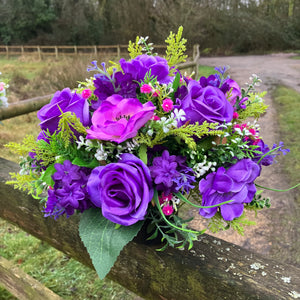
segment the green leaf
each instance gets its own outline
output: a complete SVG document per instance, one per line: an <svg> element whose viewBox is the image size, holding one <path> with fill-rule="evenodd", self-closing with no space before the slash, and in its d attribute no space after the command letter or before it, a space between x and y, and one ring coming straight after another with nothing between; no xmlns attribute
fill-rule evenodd
<svg viewBox="0 0 300 300"><path fill-rule="evenodd" d="M53 187L54 183L54 182L51 176L56 172L56 170L54 166L54 164L53 164L49 166L45 171L40 178L40 180L41 180L47 184L49 186Z"/></svg>
<svg viewBox="0 0 300 300"><path fill-rule="evenodd" d="M82 213L79 228L79 234L90 256L94 266L100 279L104 279L105 277L113 266L117 258L124 246L130 242L137 234L143 225L143 222L138 222L130 226L122 226L118 229L114 229L116 224L103 217L100 209L94 208L90 208Z"/></svg>
<svg viewBox="0 0 300 300"><path fill-rule="evenodd" d="M145 164L146 166L147 164L147 148L146 144L141 144L138 152L139 157Z"/></svg>
<svg viewBox="0 0 300 300"><path fill-rule="evenodd" d="M180 82L180 73L178 72L175 77L175 80L174 78L172 89L173 87L173 92L171 94L171 99L175 100L174 97L175 94L179 86Z"/></svg>
<svg viewBox="0 0 300 300"><path fill-rule="evenodd" d="M88 162L87 162L84 160L80 158L76 157L72 162L72 164L76 165L81 167L94 168L98 166L99 166L99 161L98 163L97 159L93 159L92 161Z"/></svg>

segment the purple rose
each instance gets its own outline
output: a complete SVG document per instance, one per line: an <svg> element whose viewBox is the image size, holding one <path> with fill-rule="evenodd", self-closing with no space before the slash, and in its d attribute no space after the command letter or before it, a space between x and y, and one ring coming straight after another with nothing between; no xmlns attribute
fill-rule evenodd
<svg viewBox="0 0 300 300"><path fill-rule="evenodd" d="M232 120L233 116L233 107L226 98L223 92L219 88L215 87L209 85L203 88L201 87L200 83L194 80L191 80L188 85L188 92L186 96L181 100L177 101L179 104L179 108L184 110L186 114L186 120L189 120L192 124L198 121L200 125L205 121L212 123L219 123L228 122Z"/></svg>
<svg viewBox="0 0 300 300"><path fill-rule="evenodd" d="M242 159L232 166L227 170L223 167L218 168L217 172L210 173L206 178L201 180L199 184L199 190L202 195L202 206L208 206L215 205L226 201L233 200L233 202L226 204L220 206L221 214L225 221L230 221L242 215L244 207L244 203L250 203L252 200L256 192L254 181L260 174L260 166L258 165L250 159ZM199 212L203 217L210 218L214 216L218 209L218 207L211 208L201 208Z"/></svg>
<svg viewBox="0 0 300 300"><path fill-rule="evenodd" d="M153 191L151 178L149 169L142 161L132 154L125 153L127 154L122 154L121 159L118 163L111 163L105 166L96 167L92 172L89 178L87 186L91 201L96 207L101 207L103 216L113 222L119 224L127 226L131 225L141 220L143 220L146 214L148 205L153 196Z"/></svg>
<svg viewBox="0 0 300 300"><path fill-rule="evenodd" d="M70 89L67 88L63 90L56 92L50 103L41 108L37 114L38 117L41 122L40 126L42 130L49 130L52 135L57 129L61 113L70 111L74 113L80 120L83 126L90 126L90 120L89 105L87 99L84 99L80 94L72 93Z"/></svg>
<svg viewBox="0 0 300 300"><path fill-rule="evenodd" d="M157 77L157 81L163 84L163 83L167 84L172 82L172 77L169 76L169 68L167 60L158 56L151 56L144 54L139 56L129 61L127 61L123 58L119 61L122 69L126 74L131 74L134 80L139 81L139 82L143 81L145 76L147 72L151 71L151 76Z"/></svg>
<svg viewBox="0 0 300 300"><path fill-rule="evenodd" d="M95 111L92 117L92 128L87 130L87 139L96 139L116 142L120 143L128 139L136 136L139 129L149 120L150 120L154 113L155 107L152 102L148 102L142 105L139 100L134 98L124 99L119 95L113 95L102 102L101 106Z"/></svg>

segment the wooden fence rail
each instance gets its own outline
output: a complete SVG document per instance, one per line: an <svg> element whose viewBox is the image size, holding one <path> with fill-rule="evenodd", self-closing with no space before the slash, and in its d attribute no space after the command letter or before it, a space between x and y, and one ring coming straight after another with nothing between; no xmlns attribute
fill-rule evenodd
<svg viewBox="0 0 300 300"><path fill-rule="evenodd" d="M50 99L54 95L50 94L48 95L42 96L24 100L11 104L7 107L0 107L0 121L6 119L7 119L38 110L50 101ZM199 50L199 45L194 45L193 50L193 60L185 63L179 64L178 67L179 70L185 70L189 69L195 73L195 78L198 78L199 64L200 53Z"/></svg>
<svg viewBox="0 0 300 300"><path fill-rule="evenodd" d="M146 245L141 241L141 237L136 238L123 249L115 265L107 276L146 299L196 299L215 300L232 299L236 300L243 299L285 300L290 299L296 299L300 297L300 269L294 266L275 261L254 253L250 252L235 245L204 234L190 251L169 248L163 252L157 252L155 246ZM78 235L78 228L79 216L73 216L68 219L62 218L56 221L50 218L44 218L38 201L29 196L25 193L5 184L9 177L9 172L18 171L18 164L0 158L0 217L20 227L26 231L86 265L93 268L88 254Z"/></svg>
<svg viewBox="0 0 300 300"><path fill-rule="evenodd" d="M128 53L128 45L103 45L81 46L76 45L72 46L52 46L28 45L24 46L22 45L8 46L4 45L0 45L0 55L5 55L7 58L11 56L35 56L41 59L44 57L50 56L58 58L62 56L67 56L88 55L92 56L107 55L107 54L116 56L121 58L121 54ZM166 45L155 45L154 48L159 53L166 50Z"/></svg>

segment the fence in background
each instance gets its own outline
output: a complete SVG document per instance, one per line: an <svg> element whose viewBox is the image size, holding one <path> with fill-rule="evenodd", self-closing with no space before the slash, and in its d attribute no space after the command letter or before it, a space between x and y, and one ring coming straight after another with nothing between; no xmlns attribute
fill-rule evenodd
<svg viewBox="0 0 300 300"><path fill-rule="evenodd" d="M33 56L37 57L41 59L45 57L55 57L57 60L59 57L66 56L91 55L95 56L104 55L111 55L119 57L124 53L128 53L128 45L105 45L83 46L41 46L37 45L27 46L18 45L14 46L8 46L0 45L0 55L4 55L8 58L12 56ZM155 50L159 53L166 50L166 45L155 45Z"/></svg>

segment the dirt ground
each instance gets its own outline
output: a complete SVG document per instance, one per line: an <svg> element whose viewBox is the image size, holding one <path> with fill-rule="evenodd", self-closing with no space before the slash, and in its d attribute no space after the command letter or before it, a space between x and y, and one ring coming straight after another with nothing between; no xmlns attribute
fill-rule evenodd
<svg viewBox="0 0 300 300"><path fill-rule="evenodd" d="M263 195L271 198L271 208L260 211L256 220L253 215L249 218L255 220L258 225L247 227L244 237L230 230L224 231L214 235L217 237L255 252L260 253L274 259L300 266L300 220L300 207L296 203L296 198L300 192L298 187L297 191L280 193L265 191ZM230 66L230 77L238 82L242 88L253 73L258 75L262 80L262 85L256 89L260 91L268 90L268 94L265 98L267 104L270 105L267 112L259 121L261 128L261 134L264 140L269 146L282 140L284 141L284 137L279 137L277 118L277 114L271 99L271 92L274 87L279 84L285 85L294 89L300 93L300 60L291 59L292 54L271 54L273 55L221 57L200 58L200 64L217 67L224 66ZM280 189L288 188L290 184L281 171L281 166L284 160L278 163L264 168L261 175L256 182L263 186ZM205 222L198 214L198 210L194 210L189 213L196 216L192 223L194 228L203 228ZM212 234L208 230L207 234Z"/></svg>

